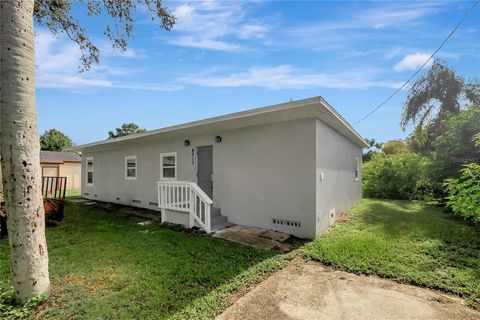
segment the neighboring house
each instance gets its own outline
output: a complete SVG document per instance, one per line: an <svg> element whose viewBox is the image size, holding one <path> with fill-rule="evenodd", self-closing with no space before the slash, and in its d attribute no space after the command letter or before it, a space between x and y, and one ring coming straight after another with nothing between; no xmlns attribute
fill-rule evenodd
<svg viewBox="0 0 480 320"><path fill-rule="evenodd" d="M67 177L67 184L66 189L79 189L81 186L81 156L74 152L67 152L43 151L40 151L40 162L42 170L42 176L57 177Z"/></svg>
<svg viewBox="0 0 480 320"><path fill-rule="evenodd" d="M189 226L197 225L209 232L224 226L226 222L281 231L305 238L314 238L326 230L340 214L361 200L361 169L362 149L368 146L362 137L320 96L251 110L79 146L73 149L82 152L82 194L85 198L141 207L161 211L163 221L179 223Z"/></svg>

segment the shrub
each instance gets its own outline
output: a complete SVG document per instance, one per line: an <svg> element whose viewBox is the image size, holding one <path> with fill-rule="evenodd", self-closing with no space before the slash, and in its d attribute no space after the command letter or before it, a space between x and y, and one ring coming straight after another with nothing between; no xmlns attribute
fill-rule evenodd
<svg viewBox="0 0 480 320"><path fill-rule="evenodd" d="M461 169L459 178L447 180L446 184L446 188L448 195L448 204L449 206L455 214L462 216L467 219L471 219L476 223L480 222L480 164L471 163L465 166L465 168Z"/></svg>
<svg viewBox="0 0 480 320"><path fill-rule="evenodd" d="M363 188L364 196L371 198L394 199L410 199L427 200L431 199L432 190L430 180L428 177L428 168L430 164L430 160L426 157L421 156L412 152L404 152L388 155L383 153L375 154L369 162L364 165L363 172Z"/></svg>

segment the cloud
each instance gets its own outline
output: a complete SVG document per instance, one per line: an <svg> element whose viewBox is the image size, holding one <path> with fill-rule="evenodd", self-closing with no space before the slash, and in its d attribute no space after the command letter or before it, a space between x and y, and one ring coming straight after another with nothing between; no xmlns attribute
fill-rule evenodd
<svg viewBox="0 0 480 320"><path fill-rule="evenodd" d="M393 48L388 50L385 54L385 58L389 60L390 59L392 59L400 55L402 55L402 52L404 52L405 48L399 47L395 47Z"/></svg>
<svg viewBox="0 0 480 320"><path fill-rule="evenodd" d="M245 71L234 72L224 75L212 74L212 70L201 73L190 74L180 79L181 82L191 84L208 87L230 87L234 88L243 87L259 87L273 90L282 89L333 88L365 89L371 87L381 87L398 88L398 83L373 80L371 75L375 73L370 70L361 70L355 71L328 73L316 73L306 70L298 69L289 65L281 65L273 67L253 67Z"/></svg>
<svg viewBox="0 0 480 320"><path fill-rule="evenodd" d="M215 38L221 37L233 33L236 26L243 20L244 14L241 4L237 3L230 3L226 4L221 2L213 1L200 1L202 2L185 3L175 8L174 13L177 19L174 30L189 33L193 33L202 37Z"/></svg>
<svg viewBox="0 0 480 320"><path fill-rule="evenodd" d="M68 40L56 37L49 32L44 30L40 30L36 32L36 63L37 67L36 84L38 88L47 88L70 89L77 91L84 89L107 88L113 88L137 90L158 91L174 91L181 90L183 86L170 84L142 83L116 80L118 77L130 75L134 70L111 66L104 60L101 65L95 65L89 72L79 73L79 69L81 52L75 44ZM119 55L123 58L130 58L139 53L136 51L126 51L126 55ZM107 52L106 57L116 56L115 54Z"/></svg>
<svg viewBox="0 0 480 320"><path fill-rule="evenodd" d="M153 91L178 91L183 89L183 86L179 85L166 84L146 83L130 82L114 81L92 77L85 77L64 75L60 76L57 74L43 74L37 77L37 87L40 88L69 89L76 91L80 91L83 89L96 89L101 88L124 89L134 90Z"/></svg>
<svg viewBox="0 0 480 320"><path fill-rule="evenodd" d="M112 47L110 43L105 43L105 45L102 45L100 49L102 56L111 57L118 57L136 59L143 59L148 57L146 50L140 49L136 49L128 48L125 50L116 49Z"/></svg>
<svg viewBox="0 0 480 320"><path fill-rule="evenodd" d="M242 39L264 38L269 31L269 29L265 25L252 23L253 24L248 24L241 26L238 32L238 37Z"/></svg>
<svg viewBox="0 0 480 320"><path fill-rule="evenodd" d="M38 31L35 36L36 44L36 63L42 73L48 73L57 72L66 68L70 69L72 65L78 66L81 54L80 51L73 42L63 42L62 45L59 45L62 41L47 31Z"/></svg>
<svg viewBox="0 0 480 320"><path fill-rule="evenodd" d="M372 27L376 29L384 28L390 26L403 26L409 23L416 23L421 22L424 17L439 12L439 7L443 5L442 3L425 3L421 2L417 3L412 2L408 3L388 3L377 7L373 9L370 9L360 12L357 17L357 21L363 25Z"/></svg>
<svg viewBox="0 0 480 320"><path fill-rule="evenodd" d="M233 51L239 49L239 45L234 44L222 41L205 38L198 38L187 36L183 37L179 37L169 42L171 43L180 46L210 50L229 51Z"/></svg>
<svg viewBox="0 0 480 320"><path fill-rule="evenodd" d="M395 65L393 69L396 71L415 70L416 70L420 67L429 59L430 55L431 54L418 52L414 54L409 54L407 55L400 61ZM431 65L433 61L431 59L427 64L427 66L431 66Z"/></svg>
<svg viewBox="0 0 480 320"><path fill-rule="evenodd" d="M304 50L319 51L337 51L355 48L375 47L380 51L387 51L389 45L395 46L406 41L405 36L405 29L425 23L427 17L440 11L445 3L385 2L376 2L374 7L363 6L352 10L345 9L341 15L332 14L323 16L315 22L299 22L271 34L276 37L271 42L275 47L288 49L295 47ZM423 37L431 39L431 35L428 30L416 29L417 37ZM413 39L409 34L409 40Z"/></svg>
<svg viewBox="0 0 480 320"><path fill-rule="evenodd" d="M172 33L175 37L169 42L172 44L185 47L197 48L207 50L233 51L243 49L241 42L246 40L263 38L270 30L269 25L260 21L249 19L247 7L254 3L240 2L200 1L201 2L184 3L176 7L173 12L176 17L176 23Z"/></svg>

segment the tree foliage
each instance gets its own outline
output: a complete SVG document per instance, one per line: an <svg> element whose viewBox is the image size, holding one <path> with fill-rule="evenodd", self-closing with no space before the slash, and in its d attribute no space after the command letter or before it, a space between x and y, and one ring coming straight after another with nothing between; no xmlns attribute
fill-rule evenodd
<svg viewBox="0 0 480 320"><path fill-rule="evenodd" d="M70 147L74 146L73 142L70 138L60 131L55 129L51 129L46 131L40 136L40 140L41 150L56 151L62 151Z"/></svg>
<svg viewBox="0 0 480 320"><path fill-rule="evenodd" d="M418 125L421 127L426 123L436 117L441 120L444 119L447 112L455 114L459 112L461 108L460 101L465 98L471 101L478 99L478 83L474 82L466 84L463 78L457 74L445 64L435 61L427 74L422 76L415 82L410 90L401 119L401 125L404 130L408 124Z"/></svg>
<svg viewBox="0 0 480 320"><path fill-rule="evenodd" d="M441 183L444 179L458 176L458 172L462 165L470 163L480 163L480 149L475 147L474 136L480 132L480 106L473 105L458 114L448 116L441 122L444 129L444 133L435 139L432 144L432 151L430 155L433 161L433 165L431 171L433 176Z"/></svg>
<svg viewBox="0 0 480 320"><path fill-rule="evenodd" d="M431 191L428 170L430 163L429 158L412 152L402 152L394 154L389 154L379 153L374 155L370 161L364 164L363 169L362 183L364 196L371 198L394 199L429 199L431 196Z"/></svg>
<svg viewBox="0 0 480 320"><path fill-rule="evenodd" d="M464 106L460 103L464 101L474 103L480 100L480 86L477 80L475 79L469 83L465 82L464 78L458 75L444 63L435 61L426 75L421 76L413 85L409 92L400 121L401 126L404 131L409 124L417 126L411 139L422 138L414 142L418 144L417 148L424 151L430 149L430 144L433 140L444 132L441 122L446 118L448 114L458 114Z"/></svg>
<svg viewBox="0 0 480 320"><path fill-rule="evenodd" d="M423 154L428 154L431 150L431 141L429 137L430 129L431 124L427 124L422 127L417 126L408 137L406 140L408 146L411 151Z"/></svg>
<svg viewBox="0 0 480 320"><path fill-rule="evenodd" d="M410 152L408 145L402 140L398 139L400 140L392 140L387 142L382 146L381 151L383 153L389 155L395 154L399 153Z"/></svg>
<svg viewBox="0 0 480 320"><path fill-rule="evenodd" d="M479 133L475 135L473 140L476 147L480 148L480 131Z"/></svg>
<svg viewBox="0 0 480 320"><path fill-rule="evenodd" d="M480 104L480 83L475 79L469 83L444 64L435 61L428 73L418 79L412 87L404 107L400 125L405 129L408 124L417 125L406 141L395 140L385 143L379 152L371 156L372 160L364 164L363 181L363 189L365 197L404 199L436 199L447 202L454 212L476 221L480 221Z"/></svg>
<svg viewBox="0 0 480 320"><path fill-rule="evenodd" d="M480 105L480 82L478 79L474 79L473 81L465 86L465 93L466 99L475 105Z"/></svg>
<svg viewBox="0 0 480 320"><path fill-rule="evenodd" d="M440 200L448 195L444 183L446 179L459 177L461 167L470 163L476 164L480 163L480 149L475 147L480 145L480 107L476 105L471 105L457 114L446 113L441 125L444 129L443 134L439 136L430 144L430 148L425 153L417 153L408 149L413 147L410 140L408 146L401 140L395 140L385 143L379 153L374 154L370 162L365 163L363 176L365 197L392 198L414 198L419 199L432 197ZM417 129L417 135L421 136L425 129ZM419 165L414 165L417 160ZM457 184L463 186L466 184Z"/></svg>
<svg viewBox="0 0 480 320"><path fill-rule="evenodd" d="M115 128L115 132L111 131L109 131L108 136L109 134L109 139L116 138L123 136L144 132L146 131L146 129L140 128L137 124L133 123L125 123L119 128Z"/></svg>
<svg viewBox="0 0 480 320"><path fill-rule="evenodd" d="M104 31L105 36L109 39L114 48L122 50L126 50L128 42L127 39L132 37L134 29L134 16L137 6L143 6L150 16L152 20L159 19L161 27L168 31L172 28L175 22L175 18L162 3L162 0L111 0L107 1L89 0L78 1L70 0L35 0L34 15L33 15L35 22L39 25L46 26L55 34L64 33L73 41L77 44L81 51L81 71L89 70L93 63L98 63L100 58L100 52L89 36L87 31L75 16L73 11L80 12L84 12L89 16L106 16L112 19L104 19L106 25Z"/></svg>
<svg viewBox="0 0 480 320"><path fill-rule="evenodd" d="M462 216L467 219L470 219L477 223L480 222L480 164L471 163L465 166L465 168L461 169L459 178L455 178L447 181L446 185L446 189L448 193L448 204L455 214Z"/></svg>
<svg viewBox="0 0 480 320"><path fill-rule="evenodd" d="M383 144L384 143L378 142L374 139L365 139L365 140L369 145L369 146L363 154L362 157L363 162L366 162L371 160L372 156L376 153L382 148Z"/></svg>

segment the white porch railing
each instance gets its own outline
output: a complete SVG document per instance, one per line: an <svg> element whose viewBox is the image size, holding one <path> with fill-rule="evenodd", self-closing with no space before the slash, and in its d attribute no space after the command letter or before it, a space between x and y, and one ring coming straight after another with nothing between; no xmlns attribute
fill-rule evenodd
<svg viewBox="0 0 480 320"><path fill-rule="evenodd" d="M159 206L162 210L162 214L166 210L185 212L189 213L189 226L193 228L195 220L207 233L211 233L211 208L213 201L200 188L196 183L185 181L158 181L158 200ZM161 218L164 220L165 216Z"/></svg>

